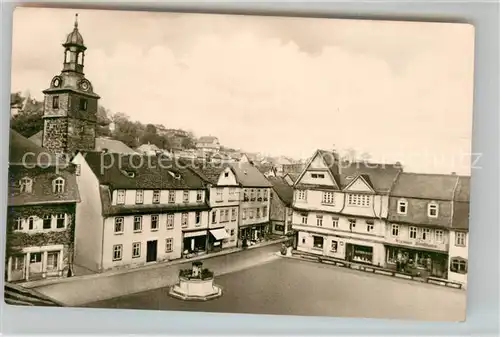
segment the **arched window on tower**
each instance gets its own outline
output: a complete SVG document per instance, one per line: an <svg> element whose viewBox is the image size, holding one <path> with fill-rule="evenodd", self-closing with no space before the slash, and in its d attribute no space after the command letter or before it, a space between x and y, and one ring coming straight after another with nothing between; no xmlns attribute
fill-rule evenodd
<svg viewBox="0 0 500 337"><path fill-rule="evenodd" d="M83 64L81 62L82 57L82 53L80 52L78 52L77 55L77 60L76 60L78 65L79 65Z"/></svg>
<svg viewBox="0 0 500 337"><path fill-rule="evenodd" d="M69 63L69 52L66 48L64 55L64 63Z"/></svg>

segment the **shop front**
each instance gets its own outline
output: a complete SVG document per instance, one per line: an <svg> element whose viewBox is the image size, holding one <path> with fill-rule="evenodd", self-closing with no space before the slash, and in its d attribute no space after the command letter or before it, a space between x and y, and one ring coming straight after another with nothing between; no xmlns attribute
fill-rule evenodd
<svg viewBox="0 0 500 337"><path fill-rule="evenodd" d="M250 225L246 227L240 229L240 238L241 240L245 239L253 243L261 241L264 239L269 230L269 226L267 222L264 224Z"/></svg>
<svg viewBox="0 0 500 337"><path fill-rule="evenodd" d="M427 250L411 249L405 247L391 246L386 246L386 263L388 268L404 272L423 277L431 276L445 279L447 278L448 260L448 256L446 253Z"/></svg>
<svg viewBox="0 0 500 337"><path fill-rule="evenodd" d="M371 264L373 264L373 247L354 244L350 243L346 243L346 260L352 262Z"/></svg>
<svg viewBox="0 0 500 337"><path fill-rule="evenodd" d="M219 228L215 229L210 229L209 231L210 233L208 243L208 251L214 252L219 251L223 249L223 241L228 238L229 238L229 236L225 228Z"/></svg>
<svg viewBox="0 0 500 337"><path fill-rule="evenodd" d="M184 233L183 244L183 255L187 255L198 254L206 252L207 246L207 230L203 230L199 231L186 232Z"/></svg>
<svg viewBox="0 0 500 337"><path fill-rule="evenodd" d="M57 277L62 276L64 267L63 260L63 245L58 245L56 246L37 248L27 248L25 253L21 253L13 255L8 259L7 272L7 281L35 280L50 277Z"/></svg>

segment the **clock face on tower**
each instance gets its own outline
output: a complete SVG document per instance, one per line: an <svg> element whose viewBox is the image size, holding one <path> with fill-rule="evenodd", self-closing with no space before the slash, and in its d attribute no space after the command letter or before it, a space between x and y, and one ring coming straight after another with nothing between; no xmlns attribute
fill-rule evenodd
<svg viewBox="0 0 500 337"><path fill-rule="evenodd" d="M90 88L90 83L86 80L82 80L80 83L80 89L84 91L88 91Z"/></svg>
<svg viewBox="0 0 500 337"><path fill-rule="evenodd" d="M57 87L56 88L61 86L61 78L57 76L53 79L52 83L53 87Z"/></svg>

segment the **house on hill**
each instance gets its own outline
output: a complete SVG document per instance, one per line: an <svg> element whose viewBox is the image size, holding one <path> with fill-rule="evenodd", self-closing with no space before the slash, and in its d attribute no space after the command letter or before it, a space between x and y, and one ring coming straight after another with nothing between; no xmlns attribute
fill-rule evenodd
<svg viewBox="0 0 500 337"><path fill-rule="evenodd" d="M221 146L217 137L211 136L204 136L199 138L196 144L196 148L203 151L204 152L208 152L212 153L217 152L220 150Z"/></svg>

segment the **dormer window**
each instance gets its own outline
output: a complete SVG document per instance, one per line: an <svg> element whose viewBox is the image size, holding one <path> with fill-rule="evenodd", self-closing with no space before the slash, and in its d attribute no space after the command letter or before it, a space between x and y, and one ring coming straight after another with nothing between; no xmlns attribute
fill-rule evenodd
<svg viewBox="0 0 500 337"><path fill-rule="evenodd" d="M59 194L64 192L65 182L63 178L60 177L53 180L53 193Z"/></svg>
<svg viewBox="0 0 500 337"><path fill-rule="evenodd" d="M227 177L225 178L229 177L229 172L224 172L224 177Z"/></svg>
<svg viewBox="0 0 500 337"><path fill-rule="evenodd" d="M125 175L130 178L134 178L135 177L135 173L134 171L126 170L122 170L121 172Z"/></svg>
<svg viewBox="0 0 500 337"><path fill-rule="evenodd" d="M324 174L312 173L311 176L311 178L318 179L324 179L325 175Z"/></svg>
<svg viewBox="0 0 500 337"><path fill-rule="evenodd" d="M438 216L438 210L439 212L438 204L434 202L433 202L429 204L428 205L428 217L437 218Z"/></svg>
<svg viewBox="0 0 500 337"><path fill-rule="evenodd" d="M399 214L406 215L407 213L408 207L408 203L406 200L402 199L399 199L397 205L397 213Z"/></svg>
<svg viewBox="0 0 500 337"><path fill-rule="evenodd" d="M20 188L20 192L23 193L30 193L32 192L32 188L33 182L31 178L25 177L19 181Z"/></svg>

